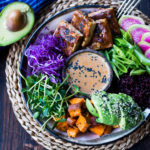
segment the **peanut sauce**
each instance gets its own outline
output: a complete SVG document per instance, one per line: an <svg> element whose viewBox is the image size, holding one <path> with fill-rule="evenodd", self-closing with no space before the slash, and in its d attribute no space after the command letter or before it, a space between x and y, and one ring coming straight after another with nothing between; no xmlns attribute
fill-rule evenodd
<svg viewBox="0 0 150 150"><path fill-rule="evenodd" d="M67 74L70 74L70 76L68 80L69 84L74 84L79 87L80 91L85 93L90 94L94 92L99 91L106 90L110 84L112 77L112 71L110 66L104 57L96 53L90 52L81 52L83 53L79 53L70 59L67 66L66 71Z"/></svg>

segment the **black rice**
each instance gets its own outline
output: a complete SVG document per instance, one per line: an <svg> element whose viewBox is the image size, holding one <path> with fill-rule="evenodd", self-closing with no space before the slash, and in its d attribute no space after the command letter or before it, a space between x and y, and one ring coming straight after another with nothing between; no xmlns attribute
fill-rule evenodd
<svg viewBox="0 0 150 150"><path fill-rule="evenodd" d="M109 92L120 93L118 92L124 93L130 95L137 104L144 110L146 108L150 108L150 75L146 74L134 76L130 76L129 74L125 74L121 76L120 80L115 78L113 81L112 85L109 90Z"/></svg>

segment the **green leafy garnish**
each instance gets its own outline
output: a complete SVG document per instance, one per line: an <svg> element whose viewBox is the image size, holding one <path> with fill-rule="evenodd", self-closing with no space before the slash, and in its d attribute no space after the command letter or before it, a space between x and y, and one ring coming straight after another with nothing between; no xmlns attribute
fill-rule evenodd
<svg viewBox="0 0 150 150"><path fill-rule="evenodd" d="M80 92L79 88L75 85L74 86L75 90L74 93L71 93L71 86L68 86L67 81L67 80L69 77L69 75L67 75L65 79L60 83L52 83L50 79L51 78L46 75L40 74L38 76L36 75L32 75L25 78L19 71L19 73L24 80L26 84L26 88L22 89L22 92L25 92L27 97L27 103L29 107L34 113L33 117L36 119L40 118L43 120L45 120L44 124L42 126L43 130L45 128L47 124L51 119L55 120L55 117L58 118L65 116L65 112L68 107L68 100L74 96L80 93ZM59 121L55 121L53 125L52 129L54 129L58 122L64 121L64 119L60 119Z"/></svg>
<svg viewBox="0 0 150 150"><path fill-rule="evenodd" d="M131 36L130 33L126 32L125 31L121 29L121 36L116 36L114 39L114 43L113 48L109 51L105 50L104 54L105 56L108 60L109 61L116 76L118 78L125 73L127 73L130 69L130 75L139 75L143 74L147 71L148 73L148 68L147 70L145 64L147 64L149 63L147 59L145 58L140 49L136 44L133 44L133 41Z"/></svg>

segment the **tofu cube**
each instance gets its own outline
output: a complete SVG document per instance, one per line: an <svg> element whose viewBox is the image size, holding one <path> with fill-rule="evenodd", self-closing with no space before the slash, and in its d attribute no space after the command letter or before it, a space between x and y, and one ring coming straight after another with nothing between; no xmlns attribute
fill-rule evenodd
<svg viewBox="0 0 150 150"><path fill-rule="evenodd" d="M99 11L93 12L88 14L88 17L93 18L91 19L97 20L106 18L107 19L111 29L112 33L118 35L116 34L120 34L120 29L117 19L115 15L115 12L113 8L107 8L105 9L100 9Z"/></svg>
<svg viewBox="0 0 150 150"><path fill-rule="evenodd" d="M96 20L97 25L94 33L90 47L91 49L98 50L110 48L113 46L113 43L111 31L108 23L106 19L98 19L100 20Z"/></svg>
<svg viewBox="0 0 150 150"><path fill-rule="evenodd" d="M73 15L73 16L71 24L82 33L84 37L83 41L82 46L83 47L87 46L90 42L93 35L94 29L95 31L96 24L93 20L84 15L83 14L81 11L75 11Z"/></svg>
<svg viewBox="0 0 150 150"><path fill-rule="evenodd" d="M64 40L65 46L66 47L62 48L62 50L66 56L70 56L72 53L78 49L82 41L83 35L84 34L82 34L74 27L70 24L64 20L62 20L58 25L54 33L54 36L62 38L63 42Z"/></svg>

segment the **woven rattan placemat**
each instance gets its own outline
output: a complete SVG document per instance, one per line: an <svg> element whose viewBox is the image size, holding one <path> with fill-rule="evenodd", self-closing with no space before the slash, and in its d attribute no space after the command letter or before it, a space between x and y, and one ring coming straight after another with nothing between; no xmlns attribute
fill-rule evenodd
<svg viewBox="0 0 150 150"><path fill-rule="evenodd" d="M17 72L17 68L20 63L21 57L27 40L29 36L26 36L26 37L17 43L12 45L9 51L9 54L7 58L6 67L6 79L7 91L12 104L13 110L16 116L16 117L24 129L30 134L32 138L47 149L69 149L67 150L74 149L97 149L101 150L116 149L121 150L130 148L132 146L140 140L150 132L150 120L148 121L132 134L124 138L113 143L96 147L82 146L77 145L65 142L52 136L47 132L46 131L42 131L40 127L26 109L23 99L21 95L21 90L19 82L19 76ZM34 29L45 20L49 17L62 10L71 7L78 5L90 4L109 5L113 6L114 7L118 7L122 3L118 0L57 0L56 2L44 8L38 15ZM134 10L133 14L139 16L143 18L147 24L150 24L150 19L141 12L138 10Z"/></svg>

